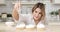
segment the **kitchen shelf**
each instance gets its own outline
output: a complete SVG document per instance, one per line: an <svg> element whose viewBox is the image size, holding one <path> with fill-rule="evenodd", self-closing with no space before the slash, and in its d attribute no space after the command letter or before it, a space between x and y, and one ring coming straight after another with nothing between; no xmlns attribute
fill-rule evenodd
<svg viewBox="0 0 60 32"><path fill-rule="evenodd" d="M43 3L43 1L29 1L31 2L27 1L21 1L21 4L26 4L24 5L29 4L35 4L39 2ZM11 4L15 4L17 2L14 2Z"/></svg>

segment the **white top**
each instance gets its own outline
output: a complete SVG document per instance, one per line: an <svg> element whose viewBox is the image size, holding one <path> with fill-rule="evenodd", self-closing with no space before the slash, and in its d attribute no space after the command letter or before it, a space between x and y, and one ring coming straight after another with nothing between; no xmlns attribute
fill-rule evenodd
<svg viewBox="0 0 60 32"><path fill-rule="evenodd" d="M35 24L32 14L21 14L21 10L20 12L21 9L18 10L19 18L17 25L22 24L20 23L25 23L27 25L31 24L34 25L35 25ZM44 24L40 22L43 22L41 21L36 25L38 26L42 26L40 25L41 23L44 27Z"/></svg>

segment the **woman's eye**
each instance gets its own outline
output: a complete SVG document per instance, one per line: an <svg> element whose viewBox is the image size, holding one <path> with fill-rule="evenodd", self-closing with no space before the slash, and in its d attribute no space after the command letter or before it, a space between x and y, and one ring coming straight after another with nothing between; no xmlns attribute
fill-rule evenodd
<svg viewBox="0 0 60 32"><path fill-rule="evenodd" d="M40 12L39 14L41 14Z"/></svg>
<svg viewBox="0 0 60 32"><path fill-rule="evenodd" d="M37 11L34 12L37 13Z"/></svg>

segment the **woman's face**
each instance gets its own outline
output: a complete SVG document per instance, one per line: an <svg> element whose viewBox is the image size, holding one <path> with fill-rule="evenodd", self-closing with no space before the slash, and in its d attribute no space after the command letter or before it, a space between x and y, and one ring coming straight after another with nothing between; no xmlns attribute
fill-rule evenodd
<svg viewBox="0 0 60 32"><path fill-rule="evenodd" d="M38 9L34 10L33 15L34 20L38 21L39 19L40 21L41 15L41 9L40 8L36 8Z"/></svg>

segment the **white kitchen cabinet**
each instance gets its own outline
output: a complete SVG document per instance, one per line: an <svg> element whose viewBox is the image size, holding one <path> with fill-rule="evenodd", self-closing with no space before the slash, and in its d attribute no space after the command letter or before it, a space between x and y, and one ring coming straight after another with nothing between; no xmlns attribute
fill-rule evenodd
<svg viewBox="0 0 60 32"><path fill-rule="evenodd" d="M55 4L60 4L60 0L52 0L52 3Z"/></svg>
<svg viewBox="0 0 60 32"><path fill-rule="evenodd" d="M6 0L0 0L0 5L5 4L6 4L5 1Z"/></svg>

